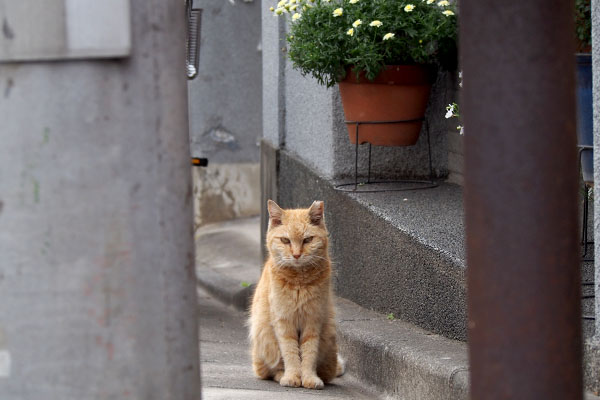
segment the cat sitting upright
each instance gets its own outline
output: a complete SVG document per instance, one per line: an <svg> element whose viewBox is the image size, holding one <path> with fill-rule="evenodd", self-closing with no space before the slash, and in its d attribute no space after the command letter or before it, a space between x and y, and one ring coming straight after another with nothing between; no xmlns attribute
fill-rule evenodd
<svg viewBox="0 0 600 400"><path fill-rule="evenodd" d="M307 209L282 210L275 202L268 200L269 222L266 241L269 254L253 297L249 322L253 367L255 374L262 379L272 379L285 386L321 389L334 378L343 374L344 366L338 355L331 277L331 264L328 253L328 234L324 220L324 206L322 201L316 201Z"/></svg>

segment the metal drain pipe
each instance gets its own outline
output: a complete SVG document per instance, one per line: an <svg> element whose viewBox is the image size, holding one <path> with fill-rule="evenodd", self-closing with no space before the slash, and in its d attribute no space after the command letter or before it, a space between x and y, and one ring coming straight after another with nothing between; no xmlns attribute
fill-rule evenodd
<svg viewBox="0 0 600 400"><path fill-rule="evenodd" d="M582 399L582 353L579 262L578 257L577 163L575 126L573 1L539 0L464 0L461 4L460 36L464 86L461 108L464 114L466 183L465 190L468 271L469 343L471 374L471 399Z"/></svg>

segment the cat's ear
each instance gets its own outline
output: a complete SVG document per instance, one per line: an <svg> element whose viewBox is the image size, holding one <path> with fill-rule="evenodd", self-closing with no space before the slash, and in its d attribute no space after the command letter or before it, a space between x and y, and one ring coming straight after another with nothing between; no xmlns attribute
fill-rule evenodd
<svg viewBox="0 0 600 400"><path fill-rule="evenodd" d="M270 226L272 227L276 226L281 225L281 223L283 211L274 201L270 200L268 200L267 204L267 208L269 213L270 221Z"/></svg>
<svg viewBox="0 0 600 400"><path fill-rule="evenodd" d="M322 221L323 221L324 209L324 205L323 201L314 201L310 207L308 212L309 214L310 220L313 225L321 225Z"/></svg>

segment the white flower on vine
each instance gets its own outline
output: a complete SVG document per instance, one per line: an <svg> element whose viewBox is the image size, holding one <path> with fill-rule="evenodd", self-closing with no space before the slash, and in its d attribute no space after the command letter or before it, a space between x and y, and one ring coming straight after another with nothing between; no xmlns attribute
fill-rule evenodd
<svg viewBox="0 0 600 400"><path fill-rule="evenodd" d="M359 0L350 0L349 3L352 4L356 4Z"/></svg>
<svg viewBox="0 0 600 400"><path fill-rule="evenodd" d="M347 35L352 36L354 35L354 28L350 28L346 33Z"/></svg>
<svg viewBox="0 0 600 400"><path fill-rule="evenodd" d="M369 26L374 27L379 27L383 25L383 23L382 22L378 20L376 20L372 21L369 25Z"/></svg>
<svg viewBox="0 0 600 400"><path fill-rule="evenodd" d="M405 12L412 12L414 10L415 6L413 4L409 4L405 6L404 9Z"/></svg>
<svg viewBox="0 0 600 400"><path fill-rule="evenodd" d="M446 10L441 13L447 16L455 15L454 14L454 12L450 10Z"/></svg>
<svg viewBox="0 0 600 400"><path fill-rule="evenodd" d="M393 33L388 33L383 36L383 40L385 41L393 38L396 35Z"/></svg>
<svg viewBox="0 0 600 400"><path fill-rule="evenodd" d="M436 4L440 7L448 6L450 5L449 1L445 0L443 0L439 2Z"/></svg>
<svg viewBox="0 0 600 400"><path fill-rule="evenodd" d="M358 19L352 23L352 25L355 29L356 28L362 24L362 20L360 19Z"/></svg>
<svg viewBox="0 0 600 400"><path fill-rule="evenodd" d="M293 13L292 20L295 21L301 18L301 14L297 13L295 13L294 15Z"/></svg>
<svg viewBox="0 0 600 400"><path fill-rule="evenodd" d="M333 11L333 15L334 17L338 17L343 15L343 10L342 8L338 8Z"/></svg>

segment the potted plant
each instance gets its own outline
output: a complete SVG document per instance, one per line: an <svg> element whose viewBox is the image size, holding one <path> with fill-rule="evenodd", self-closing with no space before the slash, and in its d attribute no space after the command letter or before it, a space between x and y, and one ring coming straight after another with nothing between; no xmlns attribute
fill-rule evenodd
<svg viewBox="0 0 600 400"><path fill-rule="evenodd" d="M416 143L424 116L431 86L438 67L453 68L456 64L456 17L454 4L443 0L282 0L270 9L275 15L288 16L290 24L287 39L288 47L287 51L294 67L304 75L311 75L320 83L328 87L339 84L346 120L355 122L348 123L349 139L355 144L356 122L366 123L375 121L381 123L360 125L359 143L367 142L376 145L412 145ZM412 122L394 123L389 121L408 121Z"/></svg>

